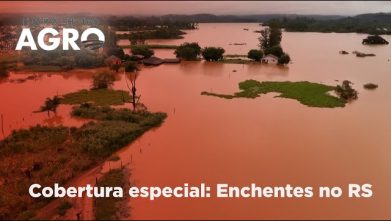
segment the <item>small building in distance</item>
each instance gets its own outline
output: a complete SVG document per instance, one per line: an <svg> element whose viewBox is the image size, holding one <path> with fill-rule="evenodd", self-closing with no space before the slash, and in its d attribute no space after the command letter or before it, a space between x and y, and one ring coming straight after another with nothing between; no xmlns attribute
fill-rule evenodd
<svg viewBox="0 0 391 221"><path fill-rule="evenodd" d="M268 54L264 56L261 61L263 62L261 63L273 64L277 64L278 62L278 57L272 54Z"/></svg>

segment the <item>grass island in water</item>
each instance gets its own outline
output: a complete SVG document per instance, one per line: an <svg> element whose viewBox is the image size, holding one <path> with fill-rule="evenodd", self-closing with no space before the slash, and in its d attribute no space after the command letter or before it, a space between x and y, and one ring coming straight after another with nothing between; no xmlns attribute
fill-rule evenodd
<svg viewBox="0 0 391 221"><path fill-rule="evenodd" d="M92 102L96 105L104 106L111 105L122 105L126 103L131 103L131 98L128 92L123 90L101 89L94 89L88 90L84 89L76 92L65 94L61 100L61 104L72 104L70 105L80 104L88 102Z"/></svg>
<svg viewBox="0 0 391 221"><path fill-rule="evenodd" d="M283 82L261 82L254 80L247 80L239 83L239 88L241 91L237 92L232 95L226 94L222 94L207 92L205 91L201 93L203 95L214 96L227 99L240 98L254 98L258 97L262 94L266 94L272 92L280 93L279 97L285 98L294 99L307 106L312 107L324 107L329 108L340 107L344 107L347 101L338 97L330 95L329 92L333 91L336 87L317 83L313 83L305 81L297 82L291 82L287 81Z"/></svg>

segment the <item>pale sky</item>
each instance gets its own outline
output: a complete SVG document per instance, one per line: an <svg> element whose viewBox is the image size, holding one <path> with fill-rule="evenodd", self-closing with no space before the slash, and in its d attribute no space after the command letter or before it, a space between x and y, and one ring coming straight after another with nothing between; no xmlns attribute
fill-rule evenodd
<svg viewBox="0 0 391 221"><path fill-rule="evenodd" d="M0 1L0 13L37 13L41 12L48 13L80 13L103 14L132 15L151 15L208 13L219 15L226 14L240 15L249 14L267 14L280 13L338 15L353 15L365 13L382 12L391 12L391 2L385 1L372 2L358 1L316 1L289 1L285 2L281 1L190 1L132 1L128 2L120 1L112 1L108 2L100 1L90 1L68 2L64 1L46 2L21 1L13 2L8 2Z"/></svg>

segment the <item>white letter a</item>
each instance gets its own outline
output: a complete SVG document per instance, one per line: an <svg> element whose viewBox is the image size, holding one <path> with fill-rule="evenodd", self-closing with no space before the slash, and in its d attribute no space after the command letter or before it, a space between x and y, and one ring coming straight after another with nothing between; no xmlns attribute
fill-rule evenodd
<svg viewBox="0 0 391 221"><path fill-rule="evenodd" d="M16 50L21 50L22 48L22 47L26 46L31 48L31 50L37 50L37 47L34 40L30 30L29 28L23 28L22 32L18 41L16 48ZM27 37L27 43L25 40Z"/></svg>

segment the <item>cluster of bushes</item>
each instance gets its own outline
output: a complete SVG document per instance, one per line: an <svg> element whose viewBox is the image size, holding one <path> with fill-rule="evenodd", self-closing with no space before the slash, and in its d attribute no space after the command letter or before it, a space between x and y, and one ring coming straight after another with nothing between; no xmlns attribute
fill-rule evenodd
<svg viewBox="0 0 391 221"><path fill-rule="evenodd" d="M175 53L176 57L181 58L185 60L198 60L201 54L203 58L208 61L216 61L221 60L223 59L223 55L225 52L224 48L218 47L206 47L202 49L199 45L198 43L194 42L190 43L186 42L177 47L174 53Z"/></svg>
<svg viewBox="0 0 391 221"><path fill-rule="evenodd" d="M203 58L207 61L216 61L221 60L223 59L223 55L225 52L225 50L223 48L219 47L204 47L206 48L202 49L202 54Z"/></svg>
<svg viewBox="0 0 391 221"><path fill-rule="evenodd" d="M190 43L186 42L177 47L174 53L175 53L176 57L181 58L185 60L195 60L199 59L200 54L207 61L216 61L223 60L225 51L222 47L209 47L201 48L196 42ZM290 58L288 54L284 53L280 45L279 44L263 49L265 50L257 49L253 49L249 51L247 57L255 61L260 61L265 55L270 54L275 55L278 59L278 64L286 64L290 62Z"/></svg>
<svg viewBox="0 0 391 221"><path fill-rule="evenodd" d="M352 100L354 100L358 98L358 92L354 89L351 86L352 83L350 81L346 80L344 80L341 85L337 85L335 89L336 94L341 98L347 101Z"/></svg>
<svg viewBox="0 0 391 221"><path fill-rule="evenodd" d="M251 49L248 53L247 57L250 59L254 60L255 61L261 61L262 57L263 59L264 54L262 50L255 49Z"/></svg>
<svg viewBox="0 0 391 221"><path fill-rule="evenodd" d="M174 54L175 52L176 57L181 58L187 60L197 60L199 56L201 53L201 48L198 43L192 42L194 43L187 43L187 42L182 44L175 50Z"/></svg>
<svg viewBox="0 0 391 221"><path fill-rule="evenodd" d="M146 57L144 58L148 58L154 55L154 51L151 49L146 45L134 45L131 47L131 51L133 55L140 55Z"/></svg>

